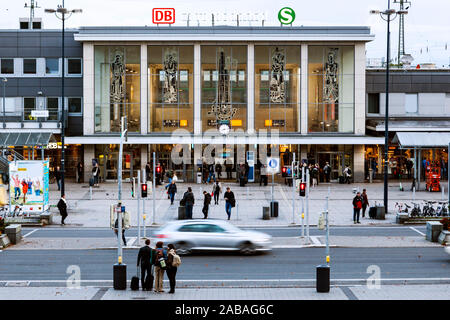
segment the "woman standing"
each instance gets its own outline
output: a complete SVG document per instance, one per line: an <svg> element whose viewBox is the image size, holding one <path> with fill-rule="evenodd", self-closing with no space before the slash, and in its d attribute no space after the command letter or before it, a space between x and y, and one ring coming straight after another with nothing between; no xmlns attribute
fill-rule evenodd
<svg viewBox="0 0 450 320"><path fill-rule="evenodd" d="M235 205L235 198L234 194L231 190L229 186L225 189L227 190L224 195L224 199L226 200L226 212L228 216L228 220L230 220L231 214L231 210Z"/></svg>
<svg viewBox="0 0 450 320"><path fill-rule="evenodd" d="M154 269L155 275L155 292L164 292L163 287L163 280L165 268L166 267L162 265L167 263L167 250L163 250L163 242L160 241L156 243L155 251L156 249L155 267L155 271Z"/></svg>
<svg viewBox="0 0 450 320"><path fill-rule="evenodd" d="M167 275L169 279L170 286L170 290L169 293L171 294L175 293L176 279L177 268L181 262L180 258L179 257L176 253L175 248L173 244L169 244L168 247L169 251L168 252L168 260Z"/></svg>

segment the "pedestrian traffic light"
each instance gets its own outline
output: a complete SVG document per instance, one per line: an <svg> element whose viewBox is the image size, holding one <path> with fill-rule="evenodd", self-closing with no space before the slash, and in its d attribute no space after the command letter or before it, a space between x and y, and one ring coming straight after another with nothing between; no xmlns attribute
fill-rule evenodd
<svg viewBox="0 0 450 320"><path fill-rule="evenodd" d="M142 198L146 198L147 196L147 185L146 183L142 183L141 186L141 196Z"/></svg>
<svg viewBox="0 0 450 320"><path fill-rule="evenodd" d="M161 173L161 168L162 167L158 166L156 168L156 173L159 174Z"/></svg>
<svg viewBox="0 0 450 320"><path fill-rule="evenodd" d="M287 175L287 169L288 168L284 167L282 169L282 177L286 177Z"/></svg>
<svg viewBox="0 0 450 320"><path fill-rule="evenodd" d="M306 183L302 182L301 184L300 182L300 196L305 197L306 193Z"/></svg>

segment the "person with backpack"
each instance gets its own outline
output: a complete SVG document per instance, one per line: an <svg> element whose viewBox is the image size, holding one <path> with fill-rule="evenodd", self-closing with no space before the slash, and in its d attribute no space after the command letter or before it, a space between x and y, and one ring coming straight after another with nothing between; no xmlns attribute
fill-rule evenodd
<svg viewBox="0 0 450 320"><path fill-rule="evenodd" d="M214 170L214 166L213 164L209 164L208 167L208 173L209 173L208 177L206 181L207 185L210 181L212 177L215 183L216 181L216 179Z"/></svg>
<svg viewBox="0 0 450 320"><path fill-rule="evenodd" d="M211 200L211 196L208 192L204 191L203 190L204 198L204 203L202 211L204 215L204 219L207 219L208 215L209 207Z"/></svg>
<svg viewBox="0 0 450 320"><path fill-rule="evenodd" d="M174 201L175 195L177 193L177 189L176 185L175 180L172 180L169 186L168 187L168 194L171 201L171 204L172 206Z"/></svg>
<svg viewBox="0 0 450 320"><path fill-rule="evenodd" d="M369 205L369 203L367 194L366 189L363 189L362 195L361 195L363 199L362 208L362 216L364 219L365 215L365 212L367 208Z"/></svg>
<svg viewBox="0 0 450 320"><path fill-rule="evenodd" d="M176 275L178 267L181 265L181 261L180 256L176 254L175 247L173 244L168 244L168 251L169 249L167 256L168 256L167 263L167 275L169 279L170 287L169 295L175 293L176 279Z"/></svg>
<svg viewBox="0 0 450 320"><path fill-rule="evenodd" d="M154 262L154 258L156 255L155 251L150 246L150 239L145 239L145 246L141 247L138 254L137 261L137 267L141 267L141 285L143 291L150 291L152 282L153 281L152 277L153 277L151 270Z"/></svg>
<svg viewBox="0 0 450 320"><path fill-rule="evenodd" d="M65 225L65 220L68 215L67 212L67 203L64 195L63 194L57 205L57 207L59 210L61 217L62 215L61 225Z"/></svg>
<svg viewBox="0 0 450 320"><path fill-rule="evenodd" d="M225 189L227 190L224 195L224 199L226 200L226 207L225 205L227 216L228 214L228 220L230 220L231 214L231 210L235 205L235 198L234 194L231 190L229 186Z"/></svg>
<svg viewBox="0 0 450 320"><path fill-rule="evenodd" d="M351 179L352 172L349 166L346 166L343 172L344 176L344 183L348 183L349 184L351 183L350 179Z"/></svg>
<svg viewBox="0 0 450 320"><path fill-rule="evenodd" d="M362 197L361 196L360 192L357 192L356 196L353 199L353 218L354 224L360 224L359 220L361 208L362 208L363 202L364 201Z"/></svg>
<svg viewBox="0 0 450 320"><path fill-rule="evenodd" d="M331 170L331 168L328 162L327 161L323 169L325 177L325 180L327 183L330 182Z"/></svg>
<svg viewBox="0 0 450 320"><path fill-rule="evenodd" d="M316 187L318 185L318 181L319 173L318 165L316 163L316 165L312 167L311 173L312 181L312 187Z"/></svg>
<svg viewBox="0 0 450 320"><path fill-rule="evenodd" d="M185 206L185 215L186 219L192 219L193 212L193 208L195 201L194 195L193 195L191 186L190 188L189 186L187 192L184 193L183 198L180 203L180 205Z"/></svg>
<svg viewBox="0 0 450 320"><path fill-rule="evenodd" d="M214 197L215 205L217 205L219 204L219 200L221 192L221 186L220 182L216 181L217 182L213 185L213 189L212 192Z"/></svg>
<svg viewBox="0 0 450 320"><path fill-rule="evenodd" d="M160 241L156 243L155 251L156 255L154 264L155 266L155 271L154 269L155 275L155 292L164 292L163 288L163 284L164 272L167 268L167 250L163 249L163 242Z"/></svg>

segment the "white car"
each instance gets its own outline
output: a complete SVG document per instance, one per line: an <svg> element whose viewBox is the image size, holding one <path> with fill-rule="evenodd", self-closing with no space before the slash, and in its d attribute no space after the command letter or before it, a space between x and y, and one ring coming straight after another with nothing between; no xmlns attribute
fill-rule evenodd
<svg viewBox="0 0 450 320"><path fill-rule="evenodd" d="M267 234L259 232L247 230L243 230L223 220L205 219L199 220L185 220L170 222L154 232L154 237L156 241L163 241L165 245L170 243L174 244L178 254L185 255L197 250L211 250L238 251L243 254L247 255L256 253L258 251L271 251L272 237Z"/></svg>

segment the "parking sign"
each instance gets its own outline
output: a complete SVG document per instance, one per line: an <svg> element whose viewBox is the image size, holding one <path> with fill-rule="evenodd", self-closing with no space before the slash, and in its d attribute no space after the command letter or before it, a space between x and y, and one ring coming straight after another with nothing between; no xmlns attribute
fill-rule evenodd
<svg viewBox="0 0 450 320"><path fill-rule="evenodd" d="M174 24L175 22L175 9L173 8L153 8L152 13L152 22L155 24Z"/></svg>

